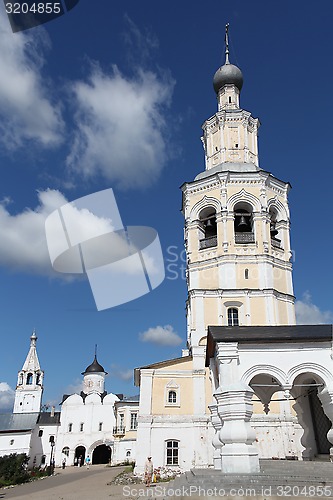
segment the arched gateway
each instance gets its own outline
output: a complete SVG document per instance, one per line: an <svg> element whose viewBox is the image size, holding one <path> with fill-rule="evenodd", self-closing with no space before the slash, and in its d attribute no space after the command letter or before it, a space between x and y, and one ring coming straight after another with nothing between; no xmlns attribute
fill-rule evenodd
<svg viewBox="0 0 333 500"><path fill-rule="evenodd" d="M93 451L92 456L92 464L109 464L111 461L111 447L105 444L101 444L96 447Z"/></svg>

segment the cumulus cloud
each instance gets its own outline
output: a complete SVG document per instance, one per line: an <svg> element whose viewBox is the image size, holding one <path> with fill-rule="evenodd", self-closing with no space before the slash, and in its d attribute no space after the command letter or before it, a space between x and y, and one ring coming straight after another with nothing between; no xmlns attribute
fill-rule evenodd
<svg viewBox="0 0 333 500"><path fill-rule="evenodd" d="M168 147L167 130L164 111L170 103L174 83L168 74L158 74L148 70L138 69L134 77L126 78L115 65L111 74L104 73L99 67L94 66L88 81L78 81L72 87L76 109L76 128L72 148L67 158L67 165L72 171L82 174L87 178L100 174L106 179L115 183L123 189L149 186L158 177L168 158Z"/></svg>
<svg viewBox="0 0 333 500"><path fill-rule="evenodd" d="M0 8L0 72L1 76L0 83L0 141L5 148L11 150L23 145L27 141L33 141L45 147L57 145L61 140L63 124L59 107L53 103L45 84L42 79L41 72L44 61L42 54L47 47L48 41L46 32L40 30L27 33L17 33L13 35L10 28L9 22L3 8Z"/></svg>
<svg viewBox="0 0 333 500"><path fill-rule="evenodd" d="M165 346L177 346L181 344L182 340L180 336L176 333L171 325L167 325L163 326L157 326L153 328L149 328L148 330L144 332L139 334L139 339L143 342L150 342L158 345Z"/></svg>
<svg viewBox="0 0 333 500"><path fill-rule="evenodd" d="M312 303L311 296L309 292L305 292L302 297L302 300L297 300L295 304L297 324L329 324L333 323L333 312L328 310L326 311L321 310L319 307Z"/></svg>
<svg viewBox="0 0 333 500"><path fill-rule="evenodd" d="M13 403L14 403L15 391L10 387L8 383L4 382L0 382L0 411L12 411Z"/></svg>
<svg viewBox="0 0 333 500"><path fill-rule="evenodd" d="M45 237L45 219L55 209L67 202L66 198L58 190L48 190L38 192L39 205L33 210L28 208L17 214L10 214L8 207L8 200L3 200L0 204L0 265L13 269L25 270L42 274L51 274L52 270Z"/></svg>

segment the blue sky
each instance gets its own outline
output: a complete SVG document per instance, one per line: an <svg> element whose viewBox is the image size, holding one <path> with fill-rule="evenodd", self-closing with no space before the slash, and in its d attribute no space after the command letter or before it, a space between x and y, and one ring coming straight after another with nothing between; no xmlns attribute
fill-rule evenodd
<svg viewBox="0 0 333 500"><path fill-rule="evenodd" d="M98 343L98 359L108 372L107 391L135 394L132 373L134 367L180 355L186 341L183 233L180 185L204 169L204 157L200 139L202 122L217 111L212 83L214 72L224 61L224 25L230 22L231 62L240 66L245 76L240 105L262 121L259 136L260 166L293 185L290 195L294 260L294 286L300 322L333 322L331 285L333 274L330 258L333 239L330 223L333 173L331 153L333 96L331 91L333 34L331 26L333 7L329 1L312 2L308 1L253 2L189 1L162 3L143 1L81 0L71 12L41 27L13 34L0 4L0 169L0 231L1 335L0 408L9 407L18 374L27 353L31 331L36 327L40 362L45 372L44 402L59 402L62 394L79 388L82 372L93 359L94 347ZM99 313L96 309L88 282L84 279L69 281L53 272L46 252L44 228L45 217L62 201L75 199L112 186L123 221L127 226L147 225L158 230L166 262L166 278L161 287L134 301Z"/></svg>

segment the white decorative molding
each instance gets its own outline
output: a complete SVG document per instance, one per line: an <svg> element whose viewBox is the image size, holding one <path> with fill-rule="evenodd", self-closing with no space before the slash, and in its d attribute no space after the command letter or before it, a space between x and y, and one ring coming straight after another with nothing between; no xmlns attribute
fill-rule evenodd
<svg viewBox="0 0 333 500"><path fill-rule="evenodd" d="M233 211L236 204L240 202L247 202L253 207L253 211L258 212L260 212L260 201L257 197L243 189L242 190L237 193L236 193L229 198L227 202L227 207L228 211Z"/></svg>
<svg viewBox="0 0 333 500"><path fill-rule="evenodd" d="M255 365L245 371L241 377L241 381L248 385L253 378L257 375L261 375L265 374L273 377L279 382L281 386L284 386L288 380L288 376L283 370L276 366L272 365L264 364Z"/></svg>
<svg viewBox="0 0 333 500"><path fill-rule="evenodd" d="M216 213L220 212L222 209L221 203L218 199L214 197L210 197L205 195L202 199L193 206L190 213L190 217L192 220L197 219L199 218L199 214L201 210L211 206L215 209Z"/></svg>

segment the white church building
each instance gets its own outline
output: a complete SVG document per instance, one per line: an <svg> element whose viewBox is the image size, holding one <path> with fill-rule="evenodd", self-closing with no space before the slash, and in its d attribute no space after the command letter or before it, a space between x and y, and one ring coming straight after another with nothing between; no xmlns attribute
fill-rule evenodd
<svg viewBox="0 0 333 500"><path fill-rule="evenodd" d="M0 454L23 451L29 455L31 464L47 463L54 458L58 466L65 456L70 464L80 457L90 456L93 463L118 463L127 459L136 461L136 472L143 472L146 456L153 456L154 467L165 466L188 470L194 467L213 467L224 473L237 472L253 473L259 471L259 459L286 459L311 460L318 456L333 457L333 388L332 325L296 325L294 301L288 196L290 185L259 166L258 137L259 120L240 107L240 95L243 83L242 71L229 61L228 31L226 34L226 62L216 71L213 82L217 100L217 112L203 123L203 141L206 167L191 181L182 185L185 244L187 255L187 347L179 358L162 361L135 369L135 383L140 389L140 398L124 399L104 391L105 370L96 359L83 373L84 388L82 392L64 398L60 412L40 413L43 385L43 375L36 352L36 334L32 335L29 353L18 378L13 415L0 415Z"/></svg>
<svg viewBox="0 0 333 500"><path fill-rule="evenodd" d="M96 357L83 373L83 389L80 394L64 395L60 412L52 412L41 411L44 372L40 368L36 347L37 338L35 331L30 338L30 348L22 369L18 374L13 413L0 415L0 455L7 455L11 453L25 453L30 457L29 466L44 466L54 462L56 466L60 466L65 458L67 465L73 465L89 456L92 464L114 464L135 459L136 434L138 411L138 397L126 398L105 391L105 370L98 362Z"/></svg>

